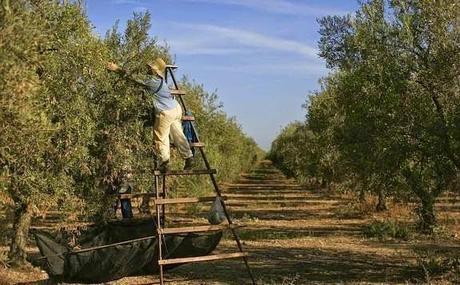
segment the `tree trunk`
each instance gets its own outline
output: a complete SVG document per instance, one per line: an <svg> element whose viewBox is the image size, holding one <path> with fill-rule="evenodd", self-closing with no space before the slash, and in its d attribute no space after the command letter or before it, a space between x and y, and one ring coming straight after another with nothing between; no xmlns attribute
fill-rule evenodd
<svg viewBox="0 0 460 285"><path fill-rule="evenodd" d="M358 198L360 203L364 203L366 200L366 191L367 191L369 187L368 186L368 180L367 182L366 178L362 178L362 183L361 185L357 184L359 185L359 194Z"/></svg>
<svg viewBox="0 0 460 285"><path fill-rule="evenodd" d="M150 199L150 197L146 196L148 197L143 197L140 205L139 210L142 214L147 214L151 215L149 203Z"/></svg>
<svg viewBox="0 0 460 285"><path fill-rule="evenodd" d="M424 186L422 182L421 175L408 171L403 171L404 175L413 192L420 200L420 204L417 210L419 218L418 226L418 230L423 233L430 234L433 232L433 229L436 225L436 219L434 211L434 206L436 198L441 194L443 188L443 184L439 184L437 188L433 191L428 190L426 186Z"/></svg>
<svg viewBox="0 0 460 285"><path fill-rule="evenodd" d="M436 109L437 113L440 120L442 124L441 126L442 136L443 141L445 150L447 155L452 162L459 171L460 169L460 159L456 156L454 151L452 150L451 143L450 134L445 114L444 110L437 96L432 92L431 91L432 95L431 97Z"/></svg>
<svg viewBox="0 0 460 285"><path fill-rule="evenodd" d="M418 227L420 231L424 233L431 234L433 231L433 229L436 225L436 219L434 211L434 205L435 199L432 197L428 197L429 195L424 196L426 197L421 198L421 204L418 210L419 220L419 222Z"/></svg>
<svg viewBox="0 0 460 285"><path fill-rule="evenodd" d="M21 205L19 205L15 212L14 218L13 231L13 235L12 240L10 246L9 257L11 265L16 266L21 266L29 264L26 259L27 256L26 251L27 241L33 213L32 208L32 204Z"/></svg>
<svg viewBox="0 0 460 285"><path fill-rule="evenodd" d="M386 203L386 201L385 192L383 188L380 188L378 194L378 203L376 207L376 211L380 212L388 209Z"/></svg>
<svg viewBox="0 0 460 285"><path fill-rule="evenodd" d="M366 198L366 192L364 188L362 186L359 190L359 202L361 203L365 202Z"/></svg>

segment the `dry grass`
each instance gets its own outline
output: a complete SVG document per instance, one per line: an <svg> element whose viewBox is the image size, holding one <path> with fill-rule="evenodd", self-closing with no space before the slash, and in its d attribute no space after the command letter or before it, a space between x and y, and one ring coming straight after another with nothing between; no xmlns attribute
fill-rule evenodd
<svg viewBox="0 0 460 285"><path fill-rule="evenodd" d="M45 272L40 270L36 268L27 268L17 269L11 270L13 269L0 268L0 285L7 284L47 284L47 283L52 284L47 281L48 280L48 276Z"/></svg>
<svg viewBox="0 0 460 285"><path fill-rule="evenodd" d="M236 183L224 185L224 193L227 197L227 203L236 223L247 225L240 230L244 248L250 253L250 265L259 284L288 285L303 284L414 284L430 282L434 284L451 284L455 282L456 257L447 253L460 252L460 242L458 235L460 230L459 213L460 203L449 196L439 202L438 217L443 226L439 228L439 234L431 237L414 234L409 240L368 238L362 233L366 226L376 221L397 221L409 226L414 222L414 207L390 201L388 205L390 210L379 213L374 212L376 200L370 196L364 204L352 203L355 197L307 189L287 179L268 162L264 162L251 172L243 175L241 180ZM242 262L238 260L225 260L220 262L184 265L168 273L169 284L250 284ZM203 216L190 217L197 212L184 209L175 209L176 215L171 220L196 224L204 222ZM158 284L158 276L145 276L124 278L111 284ZM10 270L0 272L0 278L23 278L22 281L47 278L41 273L17 274ZM235 251L235 242L227 234L216 251L227 252Z"/></svg>

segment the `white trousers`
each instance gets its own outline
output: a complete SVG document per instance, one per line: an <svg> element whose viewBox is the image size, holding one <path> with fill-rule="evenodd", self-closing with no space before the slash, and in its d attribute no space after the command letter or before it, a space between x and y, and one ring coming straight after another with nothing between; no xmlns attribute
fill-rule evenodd
<svg viewBox="0 0 460 285"><path fill-rule="evenodd" d="M155 120L153 128L154 136L154 144L155 152L162 163L170 159L170 140L177 148L183 159L189 158L193 156L189 143L183 132L182 123L182 110L179 103L175 108L169 110L165 110L155 115Z"/></svg>

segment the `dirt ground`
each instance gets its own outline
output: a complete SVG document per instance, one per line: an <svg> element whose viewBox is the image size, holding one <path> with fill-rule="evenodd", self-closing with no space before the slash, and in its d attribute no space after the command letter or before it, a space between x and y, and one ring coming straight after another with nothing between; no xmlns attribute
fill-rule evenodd
<svg viewBox="0 0 460 285"><path fill-rule="evenodd" d="M325 190L311 189L301 186L285 177L267 161L262 161L250 172L242 175L236 183L221 185L235 223L246 226L239 230L244 249L250 254L249 262L258 284L429 284L460 284L458 273L453 267L459 268L460 244L460 199L453 196L444 196L437 203L438 215L442 225L435 236L426 237L415 234L404 240L371 238L364 235L364 230L372 221L390 219L406 220L410 225L413 221L413 209L392 204L389 211L377 214L372 211L374 204L369 200L369 208L356 208L353 197L329 193ZM167 273L168 284L251 284L243 262L239 258L221 261L183 265ZM17 271L0 269L0 284L52 284L45 273L38 270ZM123 278L109 284L159 284L157 276ZM236 245L228 233L215 252L236 252ZM195 218L194 222L202 222L201 218Z"/></svg>

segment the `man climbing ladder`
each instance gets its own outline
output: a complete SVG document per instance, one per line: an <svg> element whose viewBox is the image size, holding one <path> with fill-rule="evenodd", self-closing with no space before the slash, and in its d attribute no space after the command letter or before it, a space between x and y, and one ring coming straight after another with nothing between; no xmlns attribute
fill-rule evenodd
<svg viewBox="0 0 460 285"><path fill-rule="evenodd" d="M189 170L192 168L193 156L189 143L183 132L181 120L182 118L182 109L180 105L172 94L165 82L165 77L166 63L161 58L157 58L153 64L147 64L147 68L148 80L139 80L127 75L126 71L120 68L117 64L110 62L107 66L108 70L118 73L124 78L133 82L143 87L154 100L155 116L155 120L153 128L154 136L154 147L159 165L159 170L166 173L169 169L170 151L170 136L174 144L177 148L180 154L185 161L184 170Z"/></svg>
<svg viewBox="0 0 460 285"><path fill-rule="evenodd" d="M160 284L163 285L165 281L164 270L170 266L195 262L202 262L238 258L242 258L252 284L257 285L247 260L248 254L243 251L242 244L236 230L239 226L233 223L225 204L215 176L216 170L212 169L204 151L204 146L199 139L193 124L189 125L191 133L195 135L191 142L194 147L198 147L205 169L200 170L180 171L166 171L169 158L169 142L166 134L170 132L173 139L181 154L186 160L185 169L189 170L191 161L192 153L185 137L180 123L181 119L185 121L194 121L193 115L182 118L182 109L187 112L186 106L182 96L186 94L178 85L173 72L176 66L168 65L161 59L157 59L153 65L149 65L148 74L155 77L145 81L134 80L114 63L109 63L107 68L120 74L126 78L140 84L155 97L156 119L154 126L156 151L162 160L161 169L153 172L154 177L152 193L154 197L157 248ZM209 254L193 256L186 255L174 257L167 254L168 251L166 237L170 235L211 232L218 232L225 230L230 230L238 248L238 252L215 254ZM172 227L166 221L166 206L177 204L211 202L213 201L219 205L228 223ZM193 175L209 175L216 195L209 197L190 197L168 198L168 184L166 180L166 176L190 176ZM163 83L169 73L173 83L173 91ZM175 94L180 101L180 105L171 94ZM150 196L151 193L143 193Z"/></svg>

